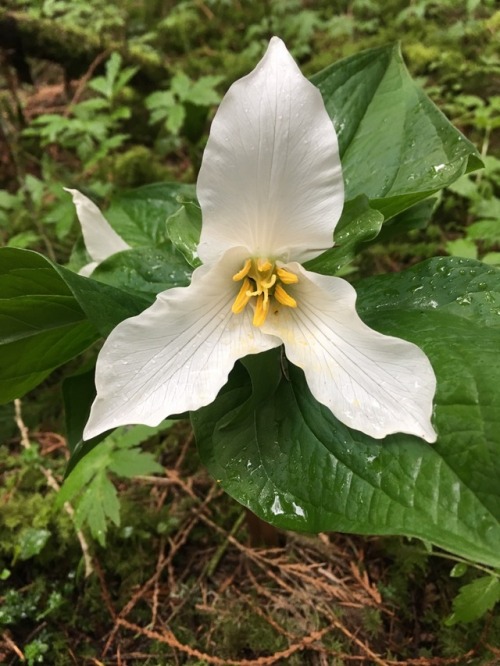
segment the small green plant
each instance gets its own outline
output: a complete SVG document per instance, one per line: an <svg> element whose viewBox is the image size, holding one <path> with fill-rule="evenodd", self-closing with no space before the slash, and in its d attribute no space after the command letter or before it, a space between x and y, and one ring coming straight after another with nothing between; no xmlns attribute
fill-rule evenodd
<svg viewBox="0 0 500 666"><path fill-rule="evenodd" d="M455 116L460 124L475 127L483 136L481 155L486 156L489 146L490 139L492 132L500 127L500 95L495 95L490 97L485 100L476 95L464 94L455 96L453 100L446 105L446 110Z"/></svg>
<svg viewBox="0 0 500 666"><path fill-rule="evenodd" d="M500 176L500 160L491 156L482 157L486 168L478 176L465 175L449 187L451 191L468 202L468 209L474 220L465 228L463 237L447 241L445 246L447 252L453 256L457 256L474 259L480 258L484 263L500 266L500 198L497 193L496 184Z"/></svg>
<svg viewBox="0 0 500 666"><path fill-rule="evenodd" d="M43 663L45 660L44 655L49 651L49 645L40 639L36 639L26 645L24 655L28 666L34 666L37 664Z"/></svg>
<svg viewBox="0 0 500 666"><path fill-rule="evenodd" d="M74 154L79 159L85 172L94 168L121 148L129 136L121 131L123 122L131 117L131 108L120 99L127 85L136 72L135 67L122 67L122 57L117 53L113 53L106 63L104 75L92 78L87 86L94 96L68 107L69 111L66 115L52 113L40 115L22 132L25 142L34 140L40 147L55 146L59 152ZM30 248L43 249L55 260L54 236L56 241L65 241L74 222L73 206L70 199L63 191L62 186L69 183L67 173L61 178L56 160L44 153L40 161L40 177L30 174L23 176L21 186L15 194L0 189L0 244L21 249ZM94 189L104 195L107 185L94 183Z"/></svg>
<svg viewBox="0 0 500 666"><path fill-rule="evenodd" d="M106 72L104 76L95 77L89 81L88 87L96 92L104 98L111 105L115 104L116 99L138 70L134 67L126 67L122 69L122 57L117 53L113 53L106 64Z"/></svg>
<svg viewBox="0 0 500 666"><path fill-rule="evenodd" d="M97 446L85 458L84 464L78 463L65 481L58 495L57 504L60 508L67 500L75 506L75 524L78 530L87 525L92 536L102 546L106 546L106 534L109 521L120 526L120 505L116 488L109 477L110 473L126 478L132 478L139 475L147 475L162 472L163 468L156 462L151 454L141 450L138 445L148 437L170 426L168 422L155 430L147 427L140 426L129 429L122 428L116 431Z"/></svg>
<svg viewBox="0 0 500 666"><path fill-rule="evenodd" d="M200 138L198 129L200 112L205 121L209 108L220 101L220 96L216 88L224 78L220 76L204 76L195 81L191 79L188 75L181 71L176 73L172 79L168 90L154 92L146 98L146 106L150 113L150 120L151 124L161 123L168 133L173 136L178 136L184 127L189 139L194 134L194 138Z"/></svg>
<svg viewBox="0 0 500 666"><path fill-rule="evenodd" d="M39 140L42 147L54 144L75 153L82 162L85 169L89 169L111 153L121 147L129 136L120 131L122 122L130 117L131 111L127 105L118 103L117 97L137 71L132 67L122 68L122 57L115 52L106 63L105 74L90 81L89 86L98 96L87 99L72 106L68 115L52 114L44 114L37 117L23 133L24 137L33 137Z"/></svg>
<svg viewBox="0 0 500 666"><path fill-rule="evenodd" d="M471 622L480 618L488 611L492 609L500 600L500 578L496 573L484 575L461 587L459 592L453 601L453 613L445 620L448 626L458 623L462 623Z"/></svg>
<svg viewBox="0 0 500 666"><path fill-rule="evenodd" d="M39 237L34 230L17 231L12 229L12 218L22 205L22 191L19 190L16 194L11 194L4 190L0 190L0 237L3 245L20 248L26 248L33 244L37 243Z"/></svg>
<svg viewBox="0 0 500 666"><path fill-rule="evenodd" d="M24 179L22 185L14 195L4 190L0 190L0 245L22 249L29 248L39 249L43 247L51 257L55 257L53 237L58 241L63 241L67 238L73 223L72 205L59 183L49 177L44 180L28 173ZM53 234L47 233L51 227Z"/></svg>
<svg viewBox="0 0 500 666"><path fill-rule="evenodd" d="M294 52L297 57L303 57L311 54L314 35L320 30L327 29L331 23L324 18L324 10L313 8L305 8L300 0L292 0L288 2L284 1L270 3L267 15L262 18L260 22L250 25L246 34L246 39L249 43L247 54L251 55L259 41L265 41L271 32L280 33L284 39L294 43Z"/></svg>

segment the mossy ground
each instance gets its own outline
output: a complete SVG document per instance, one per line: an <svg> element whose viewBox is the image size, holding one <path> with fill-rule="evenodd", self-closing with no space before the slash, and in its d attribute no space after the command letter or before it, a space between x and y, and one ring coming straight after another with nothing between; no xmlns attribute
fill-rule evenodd
<svg viewBox="0 0 500 666"><path fill-rule="evenodd" d="M158 454L166 473L162 476L130 481L117 480L122 510L120 527L110 527L105 550L93 542L83 529L93 572L86 577L83 554L73 522L66 512L55 508L56 493L47 484L48 473L60 482L66 459L64 441L50 433L32 432L30 449L21 446L19 434L12 436L2 454L2 526L0 530L0 569L3 573L0 618L2 637L0 652L6 664L22 663L21 654L31 664L167 665L174 664L288 664L292 666L334 664L493 664L500 639L500 618L490 615L470 625L447 627L442 623L451 610L451 601L463 581L449 578L451 562L431 556L420 543L394 538L364 538L338 534L304 535L290 533L278 535L278 545L271 547L251 545L257 534L244 509L227 497L198 465L196 450L187 424L179 422L166 437L153 439L146 447ZM31 551L25 537L27 529L45 533L44 546Z"/></svg>

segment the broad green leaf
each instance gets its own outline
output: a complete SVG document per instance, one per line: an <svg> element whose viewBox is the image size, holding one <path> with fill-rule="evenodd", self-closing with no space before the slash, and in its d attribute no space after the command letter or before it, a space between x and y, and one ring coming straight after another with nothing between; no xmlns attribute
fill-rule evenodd
<svg viewBox="0 0 500 666"><path fill-rule="evenodd" d="M29 295L38 296L71 296L71 291L65 286L52 268L50 261L41 255L33 251L14 248L0 248L0 295L1 299L7 299Z"/></svg>
<svg viewBox="0 0 500 666"><path fill-rule="evenodd" d="M345 265L352 261L362 248L362 244L377 237L384 221L383 215L378 211L370 207L367 197L360 196L355 199L346 203L340 220L334 234L335 245L330 249L306 264L306 268L315 272L327 274L334 274Z"/></svg>
<svg viewBox="0 0 500 666"><path fill-rule="evenodd" d="M76 375L65 378L62 387L65 415L66 433L68 446L71 456L65 471L65 479L69 476L79 461L84 457L109 435L109 430L89 440L83 441L83 431L89 417L91 407L96 395L94 379L95 375L95 367L91 369Z"/></svg>
<svg viewBox="0 0 500 666"><path fill-rule="evenodd" d="M14 406L12 402L4 405L0 405L0 441L6 441L17 436L18 432L15 420Z"/></svg>
<svg viewBox="0 0 500 666"><path fill-rule="evenodd" d="M102 335L107 335L121 320L140 313L150 304L151 298L131 294L124 291L75 274L32 251L10 248L1 248L0 254L0 402L7 402L22 395L36 386L56 368L84 351Z"/></svg>
<svg viewBox="0 0 500 666"><path fill-rule="evenodd" d="M398 274L390 274L364 280L358 284L358 299L357 308L363 319L368 320L393 312L400 307L402 312L409 310L430 312L439 317L443 312L457 318L469 320L479 328L488 327L495 333L500 330L500 270L488 266L478 261L451 257L440 257L423 262L408 270ZM448 333L443 330L438 333Z"/></svg>
<svg viewBox="0 0 500 666"><path fill-rule="evenodd" d="M7 402L22 395L36 386L56 368L87 349L99 336L95 326L87 320L84 312L66 284L57 274L48 261L34 252L3 247L0 251L0 402Z"/></svg>
<svg viewBox="0 0 500 666"><path fill-rule="evenodd" d="M103 336L107 336L115 326L123 320L138 314L150 305L151 299L145 295L133 294L109 285L103 284L93 279L80 276L71 271L56 264L51 264L69 288L88 318Z"/></svg>
<svg viewBox="0 0 500 666"><path fill-rule="evenodd" d="M399 45L364 51L338 62L312 77L312 81L321 91L328 112L333 120L338 133L346 191L346 201L365 194L370 200L372 205L389 218L456 180L463 173L479 168L482 164L474 146L457 131L411 78L403 62Z"/></svg>
<svg viewBox="0 0 500 666"><path fill-rule="evenodd" d="M3 247L0 251L0 299L9 299L31 295L41 295L49 297L64 296L69 298L71 302L76 301L89 320L102 335L106 335L123 319L136 315L149 306L151 299L145 296L133 295L121 290L81 276L53 262L36 252Z"/></svg>
<svg viewBox="0 0 500 666"><path fill-rule="evenodd" d="M107 431L96 437L89 440L83 440L83 431L89 417L91 407L96 395L94 380L95 368L90 369L77 375L66 378L63 383L63 393L67 438L71 456L65 472L65 478L69 476L81 459L88 455L96 446L111 435L111 431ZM156 428L151 428L147 426L136 426L127 430L120 430L119 435L110 437L109 441L118 448L130 448L155 435L168 429L174 421L165 421ZM148 464L149 472L135 470L134 474L158 472L158 464L151 460ZM115 473L130 476L131 467L127 473L114 468Z"/></svg>
<svg viewBox="0 0 500 666"><path fill-rule="evenodd" d="M144 294L153 295L176 286L188 286L192 269L183 256L171 243L165 243L156 248L139 248L115 254L100 264L92 274L92 279L121 288L129 292L139 292Z"/></svg>
<svg viewBox="0 0 500 666"><path fill-rule="evenodd" d="M496 603L500 601L500 581L498 577L494 576L483 576L470 583L461 587L457 596L453 601L453 612L446 622L448 626L453 625L459 622L470 622L480 618L489 610L493 608Z"/></svg>
<svg viewBox="0 0 500 666"><path fill-rule="evenodd" d="M167 220L167 233L172 243L183 254L190 265L196 267L201 263L198 257L197 248L200 239L202 220L200 205L195 201L187 201L172 215Z"/></svg>
<svg viewBox="0 0 500 666"><path fill-rule="evenodd" d="M416 204L392 217L383 227L376 240L377 243L385 243L400 235L405 234L412 230L423 229L427 226L431 218L437 202L437 197L422 200Z"/></svg>
<svg viewBox="0 0 500 666"><path fill-rule="evenodd" d="M285 368L276 351L267 352L267 368L282 366L282 379L273 395L252 396L248 375L239 364L214 403L191 415L202 460L228 493L266 520L282 528L316 532L326 530L373 534L398 534L423 539L467 558L500 567L500 430L497 417L500 412L500 367L497 361L500 344L500 272L478 262L441 257L404 272L364 281L359 288L358 309L363 319L377 330L413 341L424 349L433 364L438 380L434 422L440 437L434 446L402 433L376 441L357 431L348 429L310 395L302 371L289 364ZM251 375L253 362L251 358L244 361Z"/></svg>
<svg viewBox="0 0 500 666"><path fill-rule="evenodd" d="M178 210L185 199L192 200L194 196L194 186L180 183L159 183L141 187L116 196L112 199L110 207L105 211L106 218L121 237L133 247L138 246L156 246L168 240L166 229L166 219Z"/></svg>
<svg viewBox="0 0 500 666"><path fill-rule="evenodd" d="M91 405L96 395L94 379L95 379L95 367L90 369L65 378L62 388L65 413L66 435L68 447L73 459L76 447L81 443L83 430L89 416Z"/></svg>

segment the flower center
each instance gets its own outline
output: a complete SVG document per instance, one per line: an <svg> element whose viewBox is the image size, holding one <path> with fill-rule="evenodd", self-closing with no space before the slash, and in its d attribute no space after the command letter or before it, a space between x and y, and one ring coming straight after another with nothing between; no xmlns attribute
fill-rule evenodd
<svg viewBox="0 0 500 666"><path fill-rule="evenodd" d="M267 258L252 259L248 258L240 271L233 276L234 281L243 281L239 292L232 306L232 312L236 314L241 313L252 298L256 297L253 321L253 325L260 326L264 324L270 308L271 297L275 299L279 304L294 308L298 306L296 300L287 293L282 285L298 283L298 276L285 269L280 268Z"/></svg>

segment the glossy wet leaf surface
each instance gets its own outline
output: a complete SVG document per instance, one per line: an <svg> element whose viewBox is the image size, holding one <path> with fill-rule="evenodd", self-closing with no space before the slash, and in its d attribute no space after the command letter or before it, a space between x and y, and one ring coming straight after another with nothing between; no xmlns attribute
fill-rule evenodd
<svg viewBox="0 0 500 666"><path fill-rule="evenodd" d="M159 245L168 239L166 224L167 219L181 208L185 200L191 201L194 197L194 185L170 182L172 183L157 183L145 186L114 196L110 206L105 213L106 218L121 237L132 247Z"/></svg>
<svg viewBox="0 0 500 666"><path fill-rule="evenodd" d="M87 319L84 312L70 290L57 274L49 262L39 255L31 251L3 248L0 253L0 402L7 402L22 395L42 381L53 370L88 348L99 336L97 330Z"/></svg>
<svg viewBox="0 0 500 666"><path fill-rule="evenodd" d="M377 210L371 208L367 197L361 195L355 199L346 203L341 217L334 233L334 246L316 258L306 263L306 269L325 274L334 274L351 261L362 250L363 244L377 237L384 221L383 215Z"/></svg>
<svg viewBox="0 0 500 666"><path fill-rule="evenodd" d="M328 112L334 122L338 135L346 192L346 201L364 194L373 202L373 206L389 218L454 181L463 173L480 167L481 163L475 147L457 131L411 78L404 64L398 44L365 51L340 61L313 76L311 80L321 91Z"/></svg>
<svg viewBox="0 0 500 666"><path fill-rule="evenodd" d="M188 262L194 267L201 265L197 252L201 232L202 220L201 209L196 200L191 201L186 201L179 210L167 219L167 233L171 241L185 257Z"/></svg>
<svg viewBox="0 0 500 666"><path fill-rule="evenodd" d="M273 392L252 391L249 379L253 372L262 374L262 363L253 370L251 357L234 370L229 382L214 403L192 415L200 453L211 473L230 494L266 520L283 528L308 531L343 531L370 534L400 534L419 537L458 554L494 566L500 566L500 456L500 411L498 351L500 344L500 272L476 262L441 257L402 273L364 281L359 290L359 311L363 319L375 329L416 342L429 355L438 379L434 421L439 441L432 446L412 436L394 435L379 441L345 427L311 396L301 370L284 363L277 352L267 353L267 367L281 372L281 380Z"/></svg>
<svg viewBox="0 0 500 666"><path fill-rule="evenodd" d="M119 253L111 257L99 265L92 275L92 279L129 291L153 295L176 286L188 286L193 268L186 261L183 255L169 243L165 243L157 248L139 248Z"/></svg>
<svg viewBox="0 0 500 666"><path fill-rule="evenodd" d="M123 319L138 314L149 305L151 298L133 294L78 275L50 261L36 252L11 248L1 248L0 256L0 402L7 402L24 394L36 386L56 368L83 352L102 335L106 335Z"/></svg>

